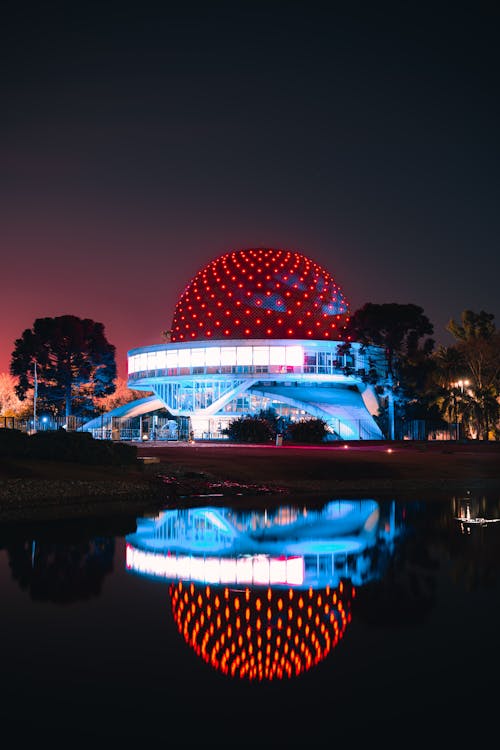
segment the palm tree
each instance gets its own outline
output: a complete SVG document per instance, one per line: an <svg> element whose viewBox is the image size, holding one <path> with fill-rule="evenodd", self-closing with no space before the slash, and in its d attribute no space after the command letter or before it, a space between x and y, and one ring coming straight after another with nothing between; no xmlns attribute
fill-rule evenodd
<svg viewBox="0 0 500 750"><path fill-rule="evenodd" d="M435 389L433 401L438 407L445 420L451 424L458 424L463 421L463 408L464 404L463 395L463 388L458 384L463 383L463 375L466 365L462 354L457 347L449 346L439 346L434 355L434 361L435 367L433 375Z"/></svg>
<svg viewBox="0 0 500 750"><path fill-rule="evenodd" d="M483 311L476 313L470 310L463 310L460 324L451 320L446 328L453 334L457 341L455 348L463 361L469 384L462 398L467 414L467 419L477 439L489 440L491 428L497 426L500 413L499 403L500 391L500 333L493 324L494 315Z"/></svg>
<svg viewBox="0 0 500 750"><path fill-rule="evenodd" d="M490 436L490 432L498 423L500 415L500 405L494 389L490 387L475 390L472 396L469 396L469 404L467 412L470 416L470 421L478 439L488 440Z"/></svg>

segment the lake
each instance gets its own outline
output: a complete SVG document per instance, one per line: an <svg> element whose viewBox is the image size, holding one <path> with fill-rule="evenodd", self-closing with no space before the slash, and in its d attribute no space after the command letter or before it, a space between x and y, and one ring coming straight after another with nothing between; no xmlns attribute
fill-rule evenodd
<svg viewBox="0 0 500 750"><path fill-rule="evenodd" d="M68 747L130 743L207 747L335 746L340 742L356 746L374 742L401 747L452 741L458 747L470 740L479 746L497 726L500 612L500 498L466 495L438 502L335 498L323 504L288 499L265 506L263 499L206 497L187 507L169 507L152 517L28 525L15 523L0 525L1 661L1 736L23 746L45 740Z"/></svg>

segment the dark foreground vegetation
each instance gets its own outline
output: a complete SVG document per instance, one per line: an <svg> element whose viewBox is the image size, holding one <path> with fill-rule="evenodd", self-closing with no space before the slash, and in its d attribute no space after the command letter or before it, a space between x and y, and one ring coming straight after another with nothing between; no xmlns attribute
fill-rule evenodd
<svg viewBox="0 0 500 750"><path fill-rule="evenodd" d="M39 459L86 464L122 466L131 466L137 463L137 448L133 445L107 440L95 440L89 432L68 432L64 430L44 431L30 435L19 430L11 429L0 429L0 455L5 458L18 459Z"/></svg>
<svg viewBox="0 0 500 750"><path fill-rule="evenodd" d="M143 471L143 464L134 445L95 439L88 433L67 432L63 430L42 432L31 435L15 430L1 429L0 434L0 519L14 519L27 520L50 517L54 518L96 515L115 513L139 511L164 501L164 493L161 480Z"/></svg>

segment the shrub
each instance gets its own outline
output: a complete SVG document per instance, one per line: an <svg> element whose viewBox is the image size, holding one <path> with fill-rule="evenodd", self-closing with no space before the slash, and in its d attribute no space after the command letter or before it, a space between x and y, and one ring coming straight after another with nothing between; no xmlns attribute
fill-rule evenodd
<svg viewBox="0 0 500 750"><path fill-rule="evenodd" d="M230 422L229 426L223 430L224 434L228 435L229 439L238 443L267 443L274 440L275 434L272 427L267 420L257 417L241 417Z"/></svg>
<svg viewBox="0 0 500 750"><path fill-rule="evenodd" d="M23 457L27 455L29 448L29 436L25 433L17 429L4 428L0 428L0 456L13 458L18 457Z"/></svg>
<svg viewBox="0 0 500 750"><path fill-rule="evenodd" d="M296 422L291 422L287 428L287 436L291 441L312 444L318 444L323 442L328 434L328 430L326 422L319 418L312 418Z"/></svg>
<svg viewBox="0 0 500 750"><path fill-rule="evenodd" d="M29 456L33 458L100 465L131 465L137 461L137 447L107 440L96 440L89 432L67 432L63 430L37 432L29 438Z"/></svg>

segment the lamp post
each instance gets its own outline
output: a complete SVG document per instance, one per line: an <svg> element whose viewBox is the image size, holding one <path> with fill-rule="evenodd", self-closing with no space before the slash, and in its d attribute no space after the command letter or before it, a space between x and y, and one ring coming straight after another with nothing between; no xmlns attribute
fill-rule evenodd
<svg viewBox="0 0 500 750"><path fill-rule="evenodd" d="M36 414L37 406L38 383L37 372L37 365L35 360L34 365L33 391L33 431L36 432L36 426L37 412Z"/></svg>

